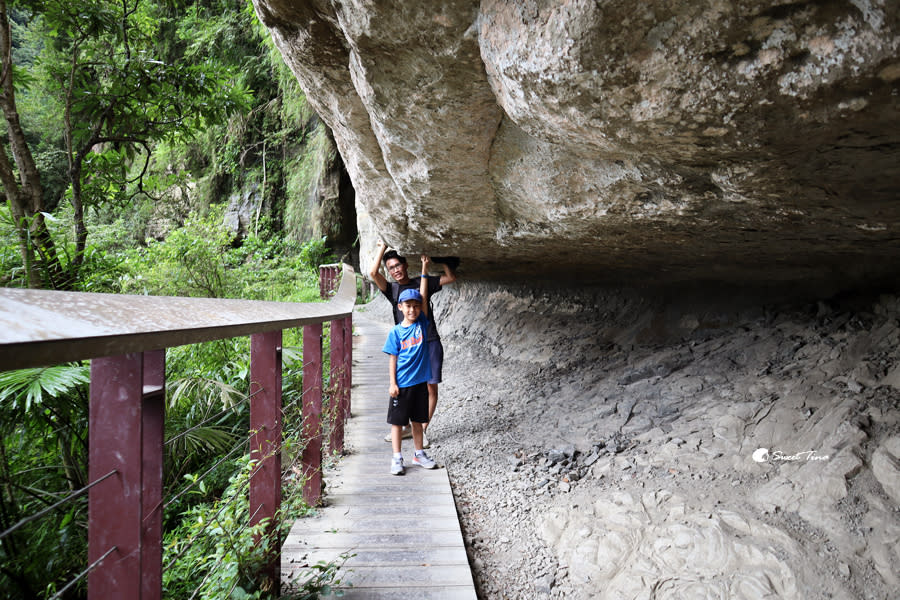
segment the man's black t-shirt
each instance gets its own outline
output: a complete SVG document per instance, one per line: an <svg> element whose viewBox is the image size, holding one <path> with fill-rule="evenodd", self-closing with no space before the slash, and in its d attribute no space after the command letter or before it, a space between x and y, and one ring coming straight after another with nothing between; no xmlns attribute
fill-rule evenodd
<svg viewBox="0 0 900 600"><path fill-rule="evenodd" d="M389 283L386 291L381 292L387 298L391 305L394 317L395 324L399 324L403 320L403 316L397 306L400 294L406 289L412 289L419 290L420 286L420 276L409 279L407 283L402 285L394 281ZM440 276L428 275L428 305L429 325L427 338L429 341L440 339L437 329L436 321L431 302L431 297L442 289L440 282Z"/></svg>

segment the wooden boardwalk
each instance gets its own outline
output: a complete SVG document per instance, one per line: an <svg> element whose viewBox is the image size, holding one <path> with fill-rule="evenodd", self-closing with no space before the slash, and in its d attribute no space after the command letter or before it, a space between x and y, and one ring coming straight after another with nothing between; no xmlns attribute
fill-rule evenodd
<svg viewBox="0 0 900 600"><path fill-rule="evenodd" d="M387 357L381 350L388 331L387 324L377 323L363 315L354 314L352 414L347 426L345 445L347 452L336 469L326 472L325 504L314 516L298 520L293 526L282 549L282 578L286 580L298 566L336 560L343 553L353 554L340 571L342 598L376 600L398 599L441 600L477 600L446 468L427 470L410 465L413 452L412 440L404 440L403 453L407 467L405 476L390 476L390 445L383 440L389 429L385 421L387 409ZM433 458L442 463L438 452Z"/></svg>

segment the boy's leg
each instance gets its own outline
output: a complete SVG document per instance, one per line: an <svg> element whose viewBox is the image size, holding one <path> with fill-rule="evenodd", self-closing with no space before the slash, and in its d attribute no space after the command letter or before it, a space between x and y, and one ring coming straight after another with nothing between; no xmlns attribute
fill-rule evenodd
<svg viewBox="0 0 900 600"><path fill-rule="evenodd" d="M402 438L411 438L411 430L409 425L402 427ZM389 430L389 433L385 436L384 441L390 443L392 440L392 434Z"/></svg>
<svg viewBox="0 0 900 600"><path fill-rule="evenodd" d="M427 423L428 413L428 393L427 384L423 383L414 387L414 393L411 399L412 403L410 414L411 426L415 449L414 455L412 463L427 469L434 469L438 465L424 452L424 439L423 426Z"/></svg>
<svg viewBox="0 0 900 600"><path fill-rule="evenodd" d="M399 425L391 425L391 437L392 449L395 454L401 453L402 443L402 431L403 427Z"/></svg>
<svg viewBox="0 0 900 600"><path fill-rule="evenodd" d="M429 416L429 422L424 424L424 430L426 431L433 417L436 407L438 399L438 383L427 383L428 390Z"/></svg>
<svg viewBox="0 0 900 600"><path fill-rule="evenodd" d="M417 450L423 450L423 424L418 422L413 421L411 424L414 447Z"/></svg>
<svg viewBox="0 0 900 600"><path fill-rule="evenodd" d="M411 424L415 446L414 456L412 460L412 464L428 469L433 469L437 467L435 461L428 457L424 450L423 443L423 423L413 421Z"/></svg>
<svg viewBox="0 0 900 600"><path fill-rule="evenodd" d="M428 342L428 347L431 376L427 383L428 393L428 421L424 425L424 430L426 433L435 411L438 399L438 384L442 381L443 349L441 340L434 340Z"/></svg>

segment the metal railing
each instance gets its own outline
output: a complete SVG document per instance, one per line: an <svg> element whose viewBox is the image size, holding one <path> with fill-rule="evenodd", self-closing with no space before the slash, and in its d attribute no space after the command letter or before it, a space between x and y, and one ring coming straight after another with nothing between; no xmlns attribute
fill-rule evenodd
<svg viewBox="0 0 900 600"><path fill-rule="evenodd" d="M304 497L312 506L319 503L322 484L322 413L323 323L330 320L333 420L329 448L339 452L343 450L343 425L350 412L352 310L356 295L356 276L349 265L323 265L320 271L322 297L331 297L327 303L294 303L198 298L140 296L0 288L0 371L50 365L91 358L89 426L88 555L88 598L125 598L160 599L162 576L162 498L165 396L165 350L170 347L250 335L250 454L258 463L250 480L249 501L250 526L268 519L268 535L278 536L275 519L281 504L281 346L283 329L303 327L303 434L308 441L303 453ZM280 577L280 545L272 542L273 552L262 575L278 586Z"/></svg>

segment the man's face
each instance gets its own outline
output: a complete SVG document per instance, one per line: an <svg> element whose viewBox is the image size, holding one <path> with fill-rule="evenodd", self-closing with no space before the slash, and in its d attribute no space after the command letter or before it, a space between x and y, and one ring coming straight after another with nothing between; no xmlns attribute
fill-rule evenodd
<svg viewBox="0 0 900 600"><path fill-rule="evenodd" d="M391 276L398 282L403 282L407 280L407 265L395 258L390 258L385 264Z"/></svg>
<svg viewBox="0 0 900 600"><path fill-rule="evenodd" d="M416 321L421 311L421 303L414 300L408 300L400 303L400 311L408 321L412 322Z"/></svg>

